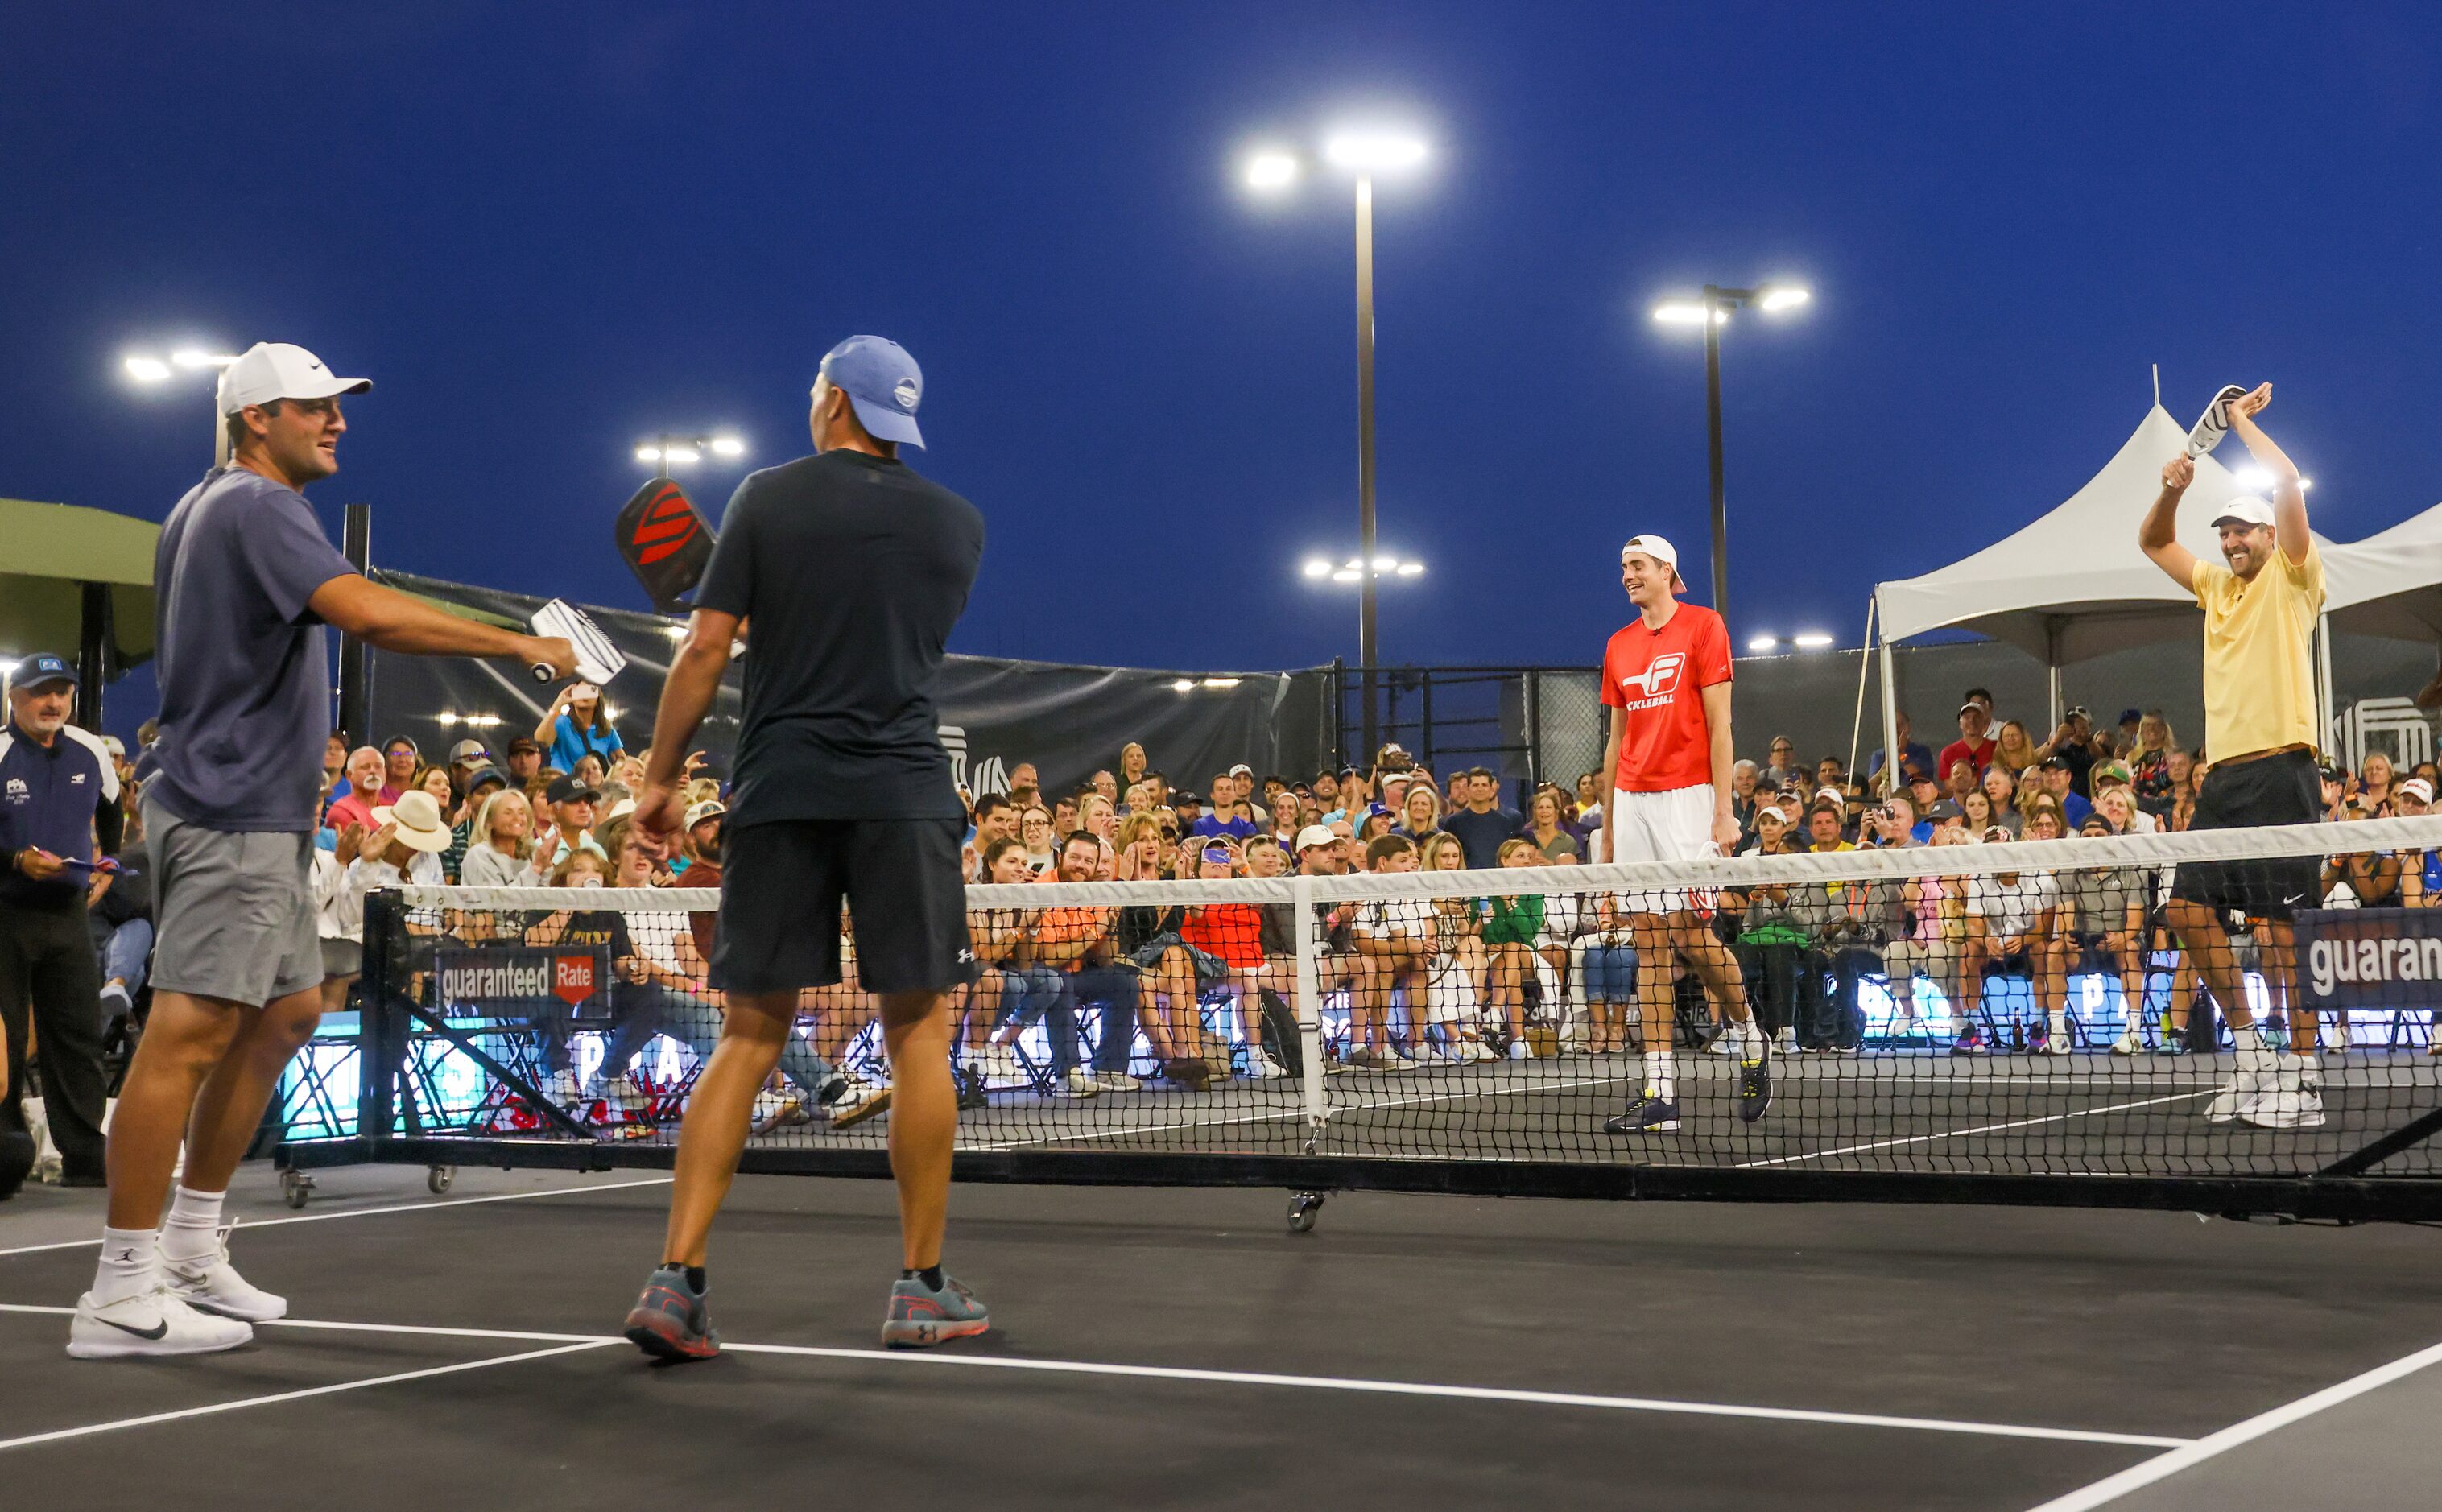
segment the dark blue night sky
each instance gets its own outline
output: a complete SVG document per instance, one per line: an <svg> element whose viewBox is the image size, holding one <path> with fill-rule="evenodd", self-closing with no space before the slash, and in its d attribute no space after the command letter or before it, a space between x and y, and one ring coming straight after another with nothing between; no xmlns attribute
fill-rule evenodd
<svg viewBox="0 0 2442 1512"><path fill-rule="evenodd" d="M1303 556L1354 544L1356 479L1351 208L1336 180L1267 207L1237 188L1233 155L1262 135L1311 139L1341 118L1413 121L1434 144L1426 173L1381 188L1378 220L1382 542L1431 568L1383 592L1387 661L1591 663L1624 614L1614 554L1639 529L1675 537L1700 598L1706 583L1701 345L1645 319L1656 295L1782 275L1817 291L1800 319L1733 324L1724 354L1736 636L1823 628L1854 645L1871 580L1930 570L2009 531L2081 484L2142 416L2153 361L2183 425L2223 381L2276 381L2269 426L2314 477L2318 528L2354 539L2442 498L2437 49L2433 11L2417 6L473 5L28 7L0 51L0 299L6 306L0 493L160 517L208 461L205 386L136 392L118 373L128 349L290 338L376 380L317 501L334 533L343 501L374 503L376 559L410 571L641 608L608 530L642 474L629 450L660 426L735 425L767 464L804 449L804 393L824 348L859 330L898 337L926 367L924 469L984 508L993 540L957 650L1215 670L1309 665L1354 651L1354 598L1298 577ZM738 473L697 469L688 486L715 516Z"/></svg>

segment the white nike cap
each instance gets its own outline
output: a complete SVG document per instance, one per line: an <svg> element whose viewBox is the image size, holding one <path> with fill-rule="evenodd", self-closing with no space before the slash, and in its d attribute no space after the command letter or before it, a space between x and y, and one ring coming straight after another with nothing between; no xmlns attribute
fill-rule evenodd
<svg viewBox="0 0 2442 1512"><path fill-rule="evenodd" d="M1670 568L1672 572L1671 588L1674 592L1686 592L1686 584L1676 569L1677 554L1675 548L1667 539L1657 535L1647 534L1631 537L1623 548L1621 556L1623 564L1630 554L1642 554Z"/></svg>
<svg viewBox="0 0 2442 1512"><path fill-rule="evenodd" d="M2224 504L2212 522L2215 528L2226 522L2235 521L2251 527L2275 525L2275 519L2271 506L2262 498L2241 494Z"/></svg>
<svg viewBox="0 0 2442 1512"><path fill-rule="evenodd" d="M255 344L221 372L218 387L219 409L224 415L282 399L316 399L371 391L371 380L336 376L315 355L294 344L263 342Z"/></svg>

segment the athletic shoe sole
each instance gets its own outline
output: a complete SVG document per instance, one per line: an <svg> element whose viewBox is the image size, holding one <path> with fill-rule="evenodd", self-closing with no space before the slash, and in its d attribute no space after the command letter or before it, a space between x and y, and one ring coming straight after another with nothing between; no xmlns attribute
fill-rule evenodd
<svg viewBox="0 0 2442 1512"><path fill-rule="evenodd" d="M1775 1091L1767 1067L1760 1065L1754 1066L1742 1066L1740 1073L1738 1114L1741 1120L1751 1124L1759 1120L1772 1104ZM1759 1094L1750 1098L1750 1087L1756 1088Z"/></svg>
<svg viewBox="0 0 2442 1512"><path fill-rule="evenodd" d="M833 1113L829 1121L833 1129L848 1127L869 1120L887 1110L892 1101L891 1091L886 1088L853 1109Z"/></svg>
<svg viewBox="0 0 2442 1512"><path fill-rule="evenodd" d="M883 1325L880 1339L886 1348L920 1348L930 1347L958 1339L982 1335L990 1330L989 1319L957 1322L935 1320L889 1321Z"/></svg>
<svg viewBox="0 0 2442 1512"><path fill-rule="evenodd" d="M718 1334L689 1335L682 1322L660 1309L638 1307L628 1316L623 1335L648 1357L676 1362L714 1358L720 1352Z"/></svg>

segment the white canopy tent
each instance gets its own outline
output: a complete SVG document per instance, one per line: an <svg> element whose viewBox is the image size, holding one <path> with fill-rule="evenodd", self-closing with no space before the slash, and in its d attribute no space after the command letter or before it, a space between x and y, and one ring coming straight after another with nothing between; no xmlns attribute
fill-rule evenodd
<svg viewBox="0 0 2442 1512"><path fill-rule="evenodd" d="M2055 726L2061 716L2059 669L2064 665L2131 646L2201 635L2201 614L2193 598L2143 555L2137 542L2139 522L2160 493L2161 466L2184 450L2188 431L2157 403L2105 465L2068 500L2012 535L1942 569L1918 577L1877 584L1866 639L1870 651L1879 621L1886 751L1898 751L1893 643L1944 627L1971 630L2018 646L2043 661L2049 672L2050 718ZM2176 537L2199 556L2218 560L2221 553L2212 521L2222 503L2245 491L2214 456L2198 458L2194 482L2180 502ZM2442 520L2436 520L2435 559L2442 562ZM2317 537L2328 564L2334 546Z"/></svg>
<svg viewBox="0 0 2442 1512"><path fill-rule="evenodd" d="M2392 639L2424 643L2442 642L2442 505L2436 505L2363 539L2325 549L2327 590L2325 618L2332 628Z"/></svg>

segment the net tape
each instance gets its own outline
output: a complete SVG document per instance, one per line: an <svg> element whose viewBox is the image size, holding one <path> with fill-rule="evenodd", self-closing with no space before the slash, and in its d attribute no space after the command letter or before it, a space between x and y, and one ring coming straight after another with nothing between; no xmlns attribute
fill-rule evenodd
<svg viewBox="0 0 2442 1512"><path fill-rule="evenodd" d="M1347 1156L1378 1159L2076 1176L2308 1176L2414 1123L2442 1102L2430 1018L2442 997L2442 937L2427 946L2416 909L2311 916L2294 970L2267 930L2241 937L2235 957L2268 1045L2268 1123L2221 1119L2244 1070L2160 915L2174 867L2442 849L2442 816L2297 827L1737 858L1688 863L1188 882L1033 884L970 887L971 919L1042 920L1044 910L1117 910L1114 943L1085 975L1024 963L957 997L963 1149ZM425 1132L666 1143L720 1019L689 922L719 901L711 889L409 888L398 894L408 950L391 995L420 1010L402 1064ZM797 1036L759 1111L752 1148L880 1149L887 1116L865 1117L888 1073L871 1001L850 984L801 993ZM1722 935L1773 1052L1774 1103L1754 1122L1739 1117L1742 1035L1725 1025L1677 949L1662 1021L1640 994L1653 952L1602 898L1724 892ZM572 910L622 917L630 966L604 956L605 987L581 1010L563 993L459 992L438 952L550 953L552 921ZM2068 902L2032 950L1970 948L1976 934L2024 933L2010 893ZM1669 1091L1679 1128L1623 1138L1602 1124L1648 1090ZM2433 1145L2415 1140L2373 1167L2376 1175L2442 1175ZM1750 927L1758 898L1797 899L1778 931ZM2185 1011L2190 1053L2172 1054L2166 1014ZM1403 961L1373 948L1398 934L1412 941ZM575 1128L534 1106L529 1091L551 1100ZM2305 1011L2309 987L2342 1006Z"/></svg>

